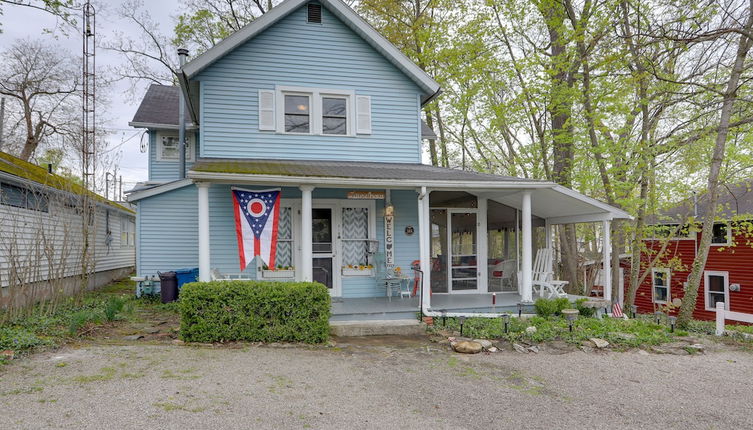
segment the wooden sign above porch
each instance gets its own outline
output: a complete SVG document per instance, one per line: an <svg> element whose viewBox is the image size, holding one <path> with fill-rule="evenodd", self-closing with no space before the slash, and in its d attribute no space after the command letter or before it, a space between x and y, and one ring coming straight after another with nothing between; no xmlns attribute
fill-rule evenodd
<svg viewBox="0 0 753 430"><path fill-rule="evenodd" d="M385 199L385 191L350 191L346 194L348 199L368 200L377 199Z"/></svg>

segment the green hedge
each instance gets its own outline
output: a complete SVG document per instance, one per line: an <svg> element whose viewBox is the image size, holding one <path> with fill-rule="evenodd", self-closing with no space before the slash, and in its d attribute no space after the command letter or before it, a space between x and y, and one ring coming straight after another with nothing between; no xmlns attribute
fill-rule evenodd
<svg viewBox="0 0 753 430"><path fill-rule="evenodd" d="M181 287L179 306L181 317L180 337L185 341L200 342L233 341L237 340L271 342L280 341L318 343L327 341L329 333L330 299L327 287L319 283L250 281L215 281L187 283Z"/></svg>

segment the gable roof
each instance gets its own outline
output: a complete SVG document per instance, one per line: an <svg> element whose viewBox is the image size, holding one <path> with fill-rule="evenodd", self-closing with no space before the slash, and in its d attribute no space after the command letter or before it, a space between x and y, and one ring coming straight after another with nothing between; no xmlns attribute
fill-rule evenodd
<svg viewBox="0 0 753 430"><path fill-rule="evenodd" d="M439 93L440 87L438 83L420 68L348 6L340 0L319 0L318 2L350 28L419 86L426 93L421 102L426 103ZM190 61L182 67L182 72L186 81L206 68L239 46L245 43L311 0L286 0L221 41L216 45Z"/></svg>
<svg viewBox="0 0 753 430"><path fill-rule="evenodd" d="M103 197L90 191L81 185L62 176L50 172L45 168L0 151L0 177L13 178L20 182L31 182L38 185L55 189L65 193L80 195L87 193L94 199L105 205L133 214L134 211L124 206Z"/></svg>
<svg viewBox="0 0 753 430"><path fill-rule="evenodd" d="M733 184L723 184L719 186L719 191L716 216L721 219L729 220L737 216L753 216L753 178ZM702 219L709 209L708 192L696 195L695 202L692 196L684 200L675 206L660 212L658 215L649 218L649 222L658 223L669 223L686 222L689 217L694 217L698 220Z"/></svg>
<svg viewBox="0 0 753 430"><path fill-rule="evenodd" d="M134 116L129 125L136 127L146 127L163 126L166 128L177 128L179 124L179 113L180 87L155 84L151 84L141 102ZM191 124L192 119L187 105L184 115L187 124Z"/></svg>

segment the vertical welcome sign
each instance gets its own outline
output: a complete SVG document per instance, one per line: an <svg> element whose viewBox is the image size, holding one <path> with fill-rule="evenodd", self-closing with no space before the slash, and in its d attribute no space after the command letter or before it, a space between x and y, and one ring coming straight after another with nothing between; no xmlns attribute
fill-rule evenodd
<svg viewBox="0 0 753 430"><path fill-rule="evenodd" d="M392 211L392 206L385 207L385 224L384 222L385 230L385 262L387 267L390 268L394 267L394 217Z"/></svg>

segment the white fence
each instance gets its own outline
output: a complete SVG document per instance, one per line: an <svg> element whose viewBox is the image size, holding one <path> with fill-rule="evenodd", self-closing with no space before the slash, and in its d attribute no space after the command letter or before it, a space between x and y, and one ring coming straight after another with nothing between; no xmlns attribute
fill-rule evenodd
<svg viewBox="0 0 753 430"><path fill-rule="evenodd" d="M735 321L753 323L753 314L729 311L725 309L725 302L716 302L716 336L723 336L725 328L725 320L731 320Z"/></svg>

